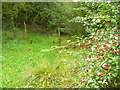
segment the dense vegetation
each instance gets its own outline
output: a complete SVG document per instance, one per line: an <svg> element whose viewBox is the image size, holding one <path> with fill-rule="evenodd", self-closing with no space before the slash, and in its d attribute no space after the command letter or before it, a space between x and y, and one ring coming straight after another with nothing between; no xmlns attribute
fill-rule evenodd
<svg viewBox="0 0 120 90"><path fill-rule="evenodd" d="M20 87L31 88L100 88L119 87L120 79L118 63L119 49L118 36L119 38L118 31L118 24L119 20L117 7L118 3L113 2L109 3L105 2L98 3L98 2L52 2L31 3L29 2L19 3L12 3L2 3L2 9L3 17L2 15L3 23L3 76L2 80L3 84L3 87L15 87L22 88Z"/></svg>

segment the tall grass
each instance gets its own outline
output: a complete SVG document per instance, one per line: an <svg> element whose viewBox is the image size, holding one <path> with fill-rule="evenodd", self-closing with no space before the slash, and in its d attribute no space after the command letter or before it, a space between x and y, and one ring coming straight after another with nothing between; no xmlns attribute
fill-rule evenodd
<svg viewBox="0 0 120 90"><path fill-rule="evenodd" d="M28 80L24 79L23 81L24 81L21 85L20 87L31 88L37 88L35 87L40 88L65 88L74 87L74 83L78 81L79 79L79 74L80 70L78 70L78 67L80 67L80 63L77 63L80 61L76 59L72 56L68 56L67 51L65 51L61 53L54 53L53 58L54 56L53 62L49 62L45 59L49 59L48 58L41 60L39 64L35 67L29 71L27 71L32 73L29 75L27 75Z"/></svg>

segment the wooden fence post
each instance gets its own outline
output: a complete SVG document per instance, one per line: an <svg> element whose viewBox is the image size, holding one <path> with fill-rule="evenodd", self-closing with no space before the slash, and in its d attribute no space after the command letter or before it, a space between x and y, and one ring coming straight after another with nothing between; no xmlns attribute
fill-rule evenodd
<svg viewBox="0 0 120 90"><path fill-rule="evenodd" d="M58 42L60 46L61 44L61 34L59 28L58 30Z"/></svg>
<svg viewBox="0 0 120 90"><path fill-rule="evenodd" d="M26 39L27 38L27 34L26 23L24 22L25 34Z"/></svg>

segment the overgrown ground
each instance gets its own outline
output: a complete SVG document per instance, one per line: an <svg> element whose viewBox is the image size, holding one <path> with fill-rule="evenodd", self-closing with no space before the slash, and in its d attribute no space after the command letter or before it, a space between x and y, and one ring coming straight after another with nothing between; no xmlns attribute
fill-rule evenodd
<svg viewBox="0 0 120 90"><path fill-rule="evenodd" d="M61 44L62 48L57 48L61 46L57 43L57 37L54 35L47 35L31 33L28 33L28 38L26 38L24 33L23 30L16 29L12 31L8 31L4 30L3 33L3 66L2 81L3 87L11 88L15 87L22 88L81 88L85 87L86 88L115 87L119 87L119 79L118 66L118 57L120 52L118 50L118 44L117 40L118 36L116 35L116 29L115 31L114 28L110 30L106 28L106 32L102 31L103 30L97 32L96 34L94 33L93 32L91 36L83 37L85 38L73 36L71 38L66 36L62 36L61 40ZM109 40L103 39L105 38L109 38ZM66 47L65 48L66 45L70 45ZM114 38L113 37L114 34Z"/></svg>
<svg viewBox="0 0 120 90"><path fill-rule="evenodd" d="M57 45L58 44L53 44L53 41L57 42L57 37L53 35L44 35L33 33L29 33L27 39L24 38L24 36L19 36L25 34L20 34L21 32L17 32L19 33L19 35L16 39L10 40L8 37L6 33L3 37L3 38L7 38L9 39L3 40L3 49L2 47L3 61L2 67L3 71L2 76L3 87L11 88L12 87L45 87L70 87L69 85L76 81L78 78L75 73L72 72L71 73L72 67L74 72L74 66L75 67L74 63L76 60L74 56L70 56L68 51L65 50L61 53L56 50L45 52L47 51L41 52L41 50L45 49L49 49L53 46ZM30 82L26 80L30 77L31 77L31 75L35 73L36 75L36 70L40 76L41 74L42 76L43 83L39 84L41 85L36 84L31 86L27 86L26 82ZM48 85L44 84L48 81L48 76L52 76L52 78L57 80L58 78L58 81L52 82L54 81L54 79L51 83L53 84ZM66 35L65 37L64 35L62 38L62 45L67 44L68 44ZM69 49L71 52L75 50L76 49ZM80 58L82 59L84 55L82 56L81 54ZM58 86L55 84L54 83L56 83L58 82ZM11 34L8 31L9 35ZM32 39L32 44L31 42ZM59 51L61 51L60 49ZM64 81L61 81L62 80ZM66 81L68 82L65 82Z"/></svg>

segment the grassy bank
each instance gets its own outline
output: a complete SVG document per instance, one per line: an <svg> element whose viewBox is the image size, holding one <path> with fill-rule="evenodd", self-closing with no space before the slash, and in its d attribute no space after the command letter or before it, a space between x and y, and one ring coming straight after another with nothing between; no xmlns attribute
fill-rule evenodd
<svg viewBox="0 0 120 90"><path fill-rule="evenodd" d="M11 88L11 87L51 87L69 87L69 84L72 84L77 78L75 75L75 73L71 73L72 68L75 68L74 62L76 62L76 60L74 60L74 56L70 56L68 51L63 51L62 53L58 53L58 51L53 51L43 52L39 52L44 49L48 49L52 47L53 46L57 45L57 38L56 36L44 35L32 33L30 33L29 35L28 33L28 38L26 39L21 38L23 39L18 38L13 40L8 40L3 43L3 51L2 49L3 57L3 62L2 66L3 72L2 79L3 87ZM43 76L41 80L43 80L43 83L42 83L37 86L39 84L32 85L32 86L25 83L28 82L29 82L29 80L27 81L27 79L33 74L38 74L38 76L41 75ZM46 85L45 83L49 81L48 78L50 77L54 78L52 79L58 78L58 81L54 81L54 79L51 83L51 84ZM67 44L67 37L64 36L60 39L62 39L62 45ZM57 84L59 85L53 84L57 82L59 83ZM55 41L55 44L53 44L53 41ZM70 50L73 51L73 49ZM37 79L40 80L40 79L41 78ZM55 82L53 83L52 83L53 81ZM66 83L64 82L65 80L66 82ZM5 37L4 35L3 37ZM32 43L31 41L32 39ZM37 80L36 82L38 82ZM62 80L64 81L61 81Z"/></svg>

